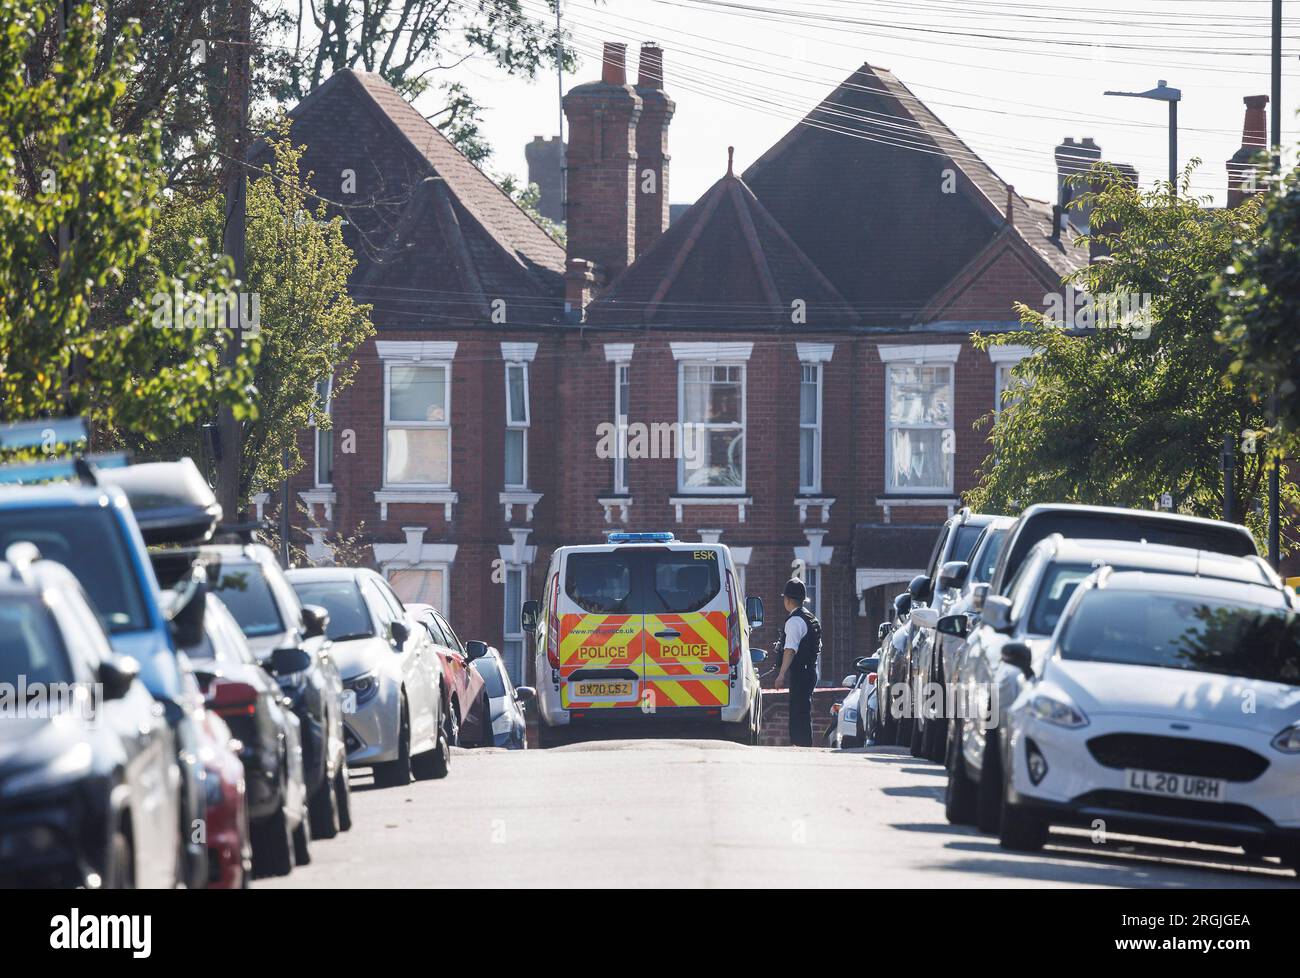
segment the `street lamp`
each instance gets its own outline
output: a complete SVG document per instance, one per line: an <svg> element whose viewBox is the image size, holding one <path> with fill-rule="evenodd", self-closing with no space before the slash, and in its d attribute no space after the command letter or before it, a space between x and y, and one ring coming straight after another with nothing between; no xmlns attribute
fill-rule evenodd
<svg viewBox="0 0 1300 978"><path fill-rule="evenodd" d="M1181 99L1181 90L1167 86L1166 80L1159 80L1156 88L1141 93L1135 92L1105 91L1106 96L1132 97L1167 102L1169 117L1169 179L1171 196L1177 196L1177 117L1178 103Z"/></svg>

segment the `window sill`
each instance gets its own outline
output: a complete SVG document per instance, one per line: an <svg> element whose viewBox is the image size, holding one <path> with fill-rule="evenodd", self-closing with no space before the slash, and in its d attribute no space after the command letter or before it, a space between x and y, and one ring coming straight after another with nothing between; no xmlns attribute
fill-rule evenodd
<svg viewBox="0 0 1300 978"><path fill-rule="evenodd" d="M794 504L798 509L800 524L807 523L809 509L820 508L820 522L825 523L829 521L830 510L836 499L832 497L826 497L811 495L803 495L795 497Z"/></svg>
<svg viewBox="0 0 1300 978"><path fill-rule="evenodd" d="M451 522L453 506L458 502L458 493L446 489L416 488L404 489L389 488L374 492L374 501L380 504L380 517L382 522L388 519L388 505L392 503L405 504L425 504L442 505L444 509L444 517L446 521Z"/></svg>
<svg viewBox="0 0 1300 978"><path fill-rule="evenodd" d="M683 495L669 498L669 502L675 509L676 522L680 524L683 520L683 506L733 507L737 508L738 521L744 524L746 516L746 509L753 506L753 498L749 496L729 496Z"/></svg>
<svg viewBox="0 0 1300 978"><path fill-rule="evenodd" d="M891 523L891 509L896 507L901 508L945 508L950 517L961 504L961 498L953 495L950 490L938 490L932 493L918 492L891 494L876 497L875 505L883 509L884 523Z"/></svg>
<svg viewBox="0 0 1300 978"><path fill-rule="evenodd" d="M314 518L314 508L319 505L323 508L325 521L330 523L333 519L333 508L337 500L337 493L331 488L317 488L317 489L299 492L298 497L302 501Z"/></svg>
<svg viewBox="0 0 1300 978"><path fill-rule="evenodd" d="M630 510L633 501L631 495L618 495L610 497L600 497L596 500L603 507L605 522L609 524L614 522L613 515L615 509L619 510L619 522L625 525L628 523Z"/></svg>
<svg viewBox="0 0 1300 978"><path fill-rule="evenodd" d="M532 522L535 507L542 497L541 493L533 492L523 489L508 489L499 494L499 502L504 508L505 523L512 522L514 506L519 505L525 507L525 522Z"/></svg>

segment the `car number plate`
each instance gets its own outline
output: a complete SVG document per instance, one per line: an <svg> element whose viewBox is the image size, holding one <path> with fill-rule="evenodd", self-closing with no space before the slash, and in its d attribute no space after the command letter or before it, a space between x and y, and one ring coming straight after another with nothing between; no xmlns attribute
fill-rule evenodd
<svg viewBox="0 0 1300 978"><path fill-rule="evenodd" d="M609 698L628 697L633 696L633 683L629 681L618 681L596 682L588 681L575 684L574 695L581 697Z"/></svg>
<svg viewBox="0 0 1300 978"><path fill-rule="evenodd" d="M1145 794L1213 802L1224 802L1226 798L1226 780L1135 769L1127 769L1125 775L1127 790Z"/></svg>

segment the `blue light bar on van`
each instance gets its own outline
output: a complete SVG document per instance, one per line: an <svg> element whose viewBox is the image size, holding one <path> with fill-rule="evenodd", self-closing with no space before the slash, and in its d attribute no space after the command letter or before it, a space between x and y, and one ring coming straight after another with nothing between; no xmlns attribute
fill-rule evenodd
<svg viewBox="0 0 1300 978"><path fill-rule="evenodd" d="M609 534L608 539L609 543L637 543L670 542L675 540L674 534L670 532L615 532Z"/></svg>

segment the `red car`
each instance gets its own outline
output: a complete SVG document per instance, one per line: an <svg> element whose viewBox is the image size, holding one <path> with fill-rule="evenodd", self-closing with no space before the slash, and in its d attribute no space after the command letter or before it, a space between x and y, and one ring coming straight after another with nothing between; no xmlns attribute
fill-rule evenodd
<svg viewBox="0 0 1300 978"><path fill-rule="evenodd" d="M240 743L233 739L225 721L210 709L203 709L200 729L203 740L198 758L203 767L207 798L205 823L202 827L208 852L209 888L238 889L247 887L252 874L252 858L244 767L239 755Z"/></svg>
<svg viewBox="0 0 1300 978"><path fill-rule="evenodd" d="M492 746L492 735L488 697L482 676L469 663L484 654L486 646L480 642L462 643L451 627L435 608L426 604L407 604L406 608L418 625L427 630L443 665L443 686L448 695L445 711L448 742L455 746Z"/></svg>

